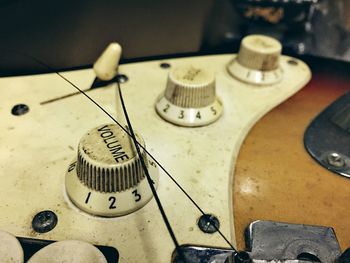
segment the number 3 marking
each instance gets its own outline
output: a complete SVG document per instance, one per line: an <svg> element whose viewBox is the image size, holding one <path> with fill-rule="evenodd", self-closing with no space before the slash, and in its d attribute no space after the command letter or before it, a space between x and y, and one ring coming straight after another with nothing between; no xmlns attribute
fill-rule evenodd
<svg viewBox="0 0 350 263"><path fill-rule="evenodd" d="M141 196L138 192L137 194L137 189L132 192L133 193L135 197L135 201L137 202L141 200Z"/></svg>
<svg viewBox="0 0 350 263"><path fill-rule="evenodd" d="M182 110L181 109L180 114L178 117L179 119L183 119L184 117L184 110Z"/></svg>

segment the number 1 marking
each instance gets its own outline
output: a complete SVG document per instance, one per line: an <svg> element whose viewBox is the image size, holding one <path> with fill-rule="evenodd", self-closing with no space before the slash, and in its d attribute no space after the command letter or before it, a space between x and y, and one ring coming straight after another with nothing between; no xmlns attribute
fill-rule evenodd
<svg viewBox="0 0 350 263"><path fill-rule="evenodd" d="M91 192L89 192L85 201L85 204L88 204L91 194Z"/></svg>

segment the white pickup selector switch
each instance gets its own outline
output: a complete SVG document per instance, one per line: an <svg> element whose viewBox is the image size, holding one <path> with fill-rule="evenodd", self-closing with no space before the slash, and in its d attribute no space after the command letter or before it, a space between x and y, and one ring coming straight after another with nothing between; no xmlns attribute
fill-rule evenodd
<svg viewBox="0 0 350 263"><path fill-rule="evenodd" d="M96 61L93 66L94 71L96 75L99 79L107 81L113 79L117 73L117 69L119 64L119 61L121 56L122 50L121 46L118 43L114 42L109 44L100 56Z"/></svg>
<svg viewBox="0 0 350 263"><path fill-rule="evenodd" d="M221 116L223 109L221 101L216 97L215 84L215 76L211 71L190 65L184 65L173 69L169 73L165 92L161 94L156 103L156 110L162 118L172 123L182 126L187 126L191 127L208 125L216 120Z"/></svg>
<svg viewBox="0 0 350 263"><path fill-rule="evenodd" d="M273 38L261 35L251 35L244 38L241 43L238 55L228 64L227 68L229 73L234 77L241 81L258 85L270 85L282 81L283 73L279 63L282 47L279 41Z"/></svg>
<svg viewBox="0 0 350 263"><path fill-rule="evenodd" d="M77 157L68 168L66 176L66 187L67 193L72 202L82 210L91 214L102 216L111 217L124 215L132 212L144 206L153 196L136 150L128 134L115 124L106 124L93 129L83 136L79 143ZM158 169L154 162L148 160L146 152L141 148L141 152L155 187L157 187L158 181ZM146 147L143 140L136 132L136 137L141 146Z"/></svg>

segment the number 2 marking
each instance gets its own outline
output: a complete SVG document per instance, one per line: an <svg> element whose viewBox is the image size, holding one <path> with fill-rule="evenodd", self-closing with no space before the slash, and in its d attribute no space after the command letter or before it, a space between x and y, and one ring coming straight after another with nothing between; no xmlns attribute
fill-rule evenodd
<svg viewBox="0 0 350 263"><path fill-rule="evenodd" d="M111 203L109 207L109 209L114 209L118 208L115 206L116 198L112 196L111 197L110 196L108 200L111 202Z"/></svg>
<svg viewBox="0 0 350 263"><path fill-rule="evenodd" d="M166 104L164 109L163 110L164 113L166 113L170 107L170 104Z"/></svg>

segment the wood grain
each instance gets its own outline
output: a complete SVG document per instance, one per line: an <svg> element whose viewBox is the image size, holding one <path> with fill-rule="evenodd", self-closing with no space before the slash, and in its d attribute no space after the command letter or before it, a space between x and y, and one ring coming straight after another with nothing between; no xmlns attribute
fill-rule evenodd
<svg viewBox="0 0 350 263"><path fill-rule="evenodd" d="M316 71L311 81L304 89L269 113L258 122L249 133L242 146L237 160L234 183L233 199L237 244L240 249L244 249L243 231L250 222L257 220L271 220L292 223L333 226L343 250L350 246L350 211L349 207L350 195L350 179L345 178L328 171L316 163L307 153L303 144L303 134L310 121L320 113L330 103L350 89L350 78L346 76L346 72L334 74L336 69L327 70L332 67Z"/></svg>

